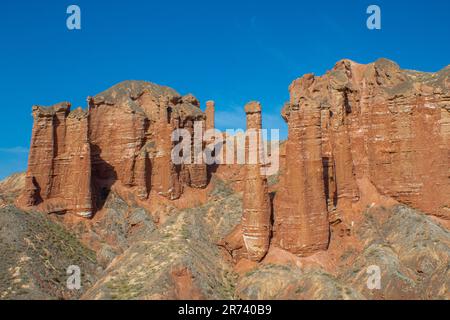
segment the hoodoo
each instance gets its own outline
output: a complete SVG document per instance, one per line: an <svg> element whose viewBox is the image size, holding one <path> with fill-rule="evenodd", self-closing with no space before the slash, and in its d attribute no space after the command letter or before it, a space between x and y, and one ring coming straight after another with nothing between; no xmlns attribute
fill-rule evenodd
<svg viewBox="0 0 450 320"><path fill-rule="evenodd" d="M213 101L207 101L206 104L206 108L205 112L206 116L206 130L215 129L215 102Z"/></svg>
<svg viewBox="0 0 450 320"><path fill-rule="evenodd" d="M269 247L271 227L270 225L271 211L270 201L266 176L263 174L262 147L261 126L262 128L261 105L257 102L250 102L245 106L245 110L247 119L247 136L246 147L247 161L245 165L245 176L243 202L242 230L244 243L250 260L259 261L265 256ZM257 161L250 161L253 156Z"/></svg>

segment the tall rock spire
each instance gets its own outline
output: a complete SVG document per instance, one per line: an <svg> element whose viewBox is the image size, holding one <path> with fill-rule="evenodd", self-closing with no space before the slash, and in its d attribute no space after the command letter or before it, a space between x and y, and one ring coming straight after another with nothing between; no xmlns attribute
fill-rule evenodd
<svg viewBox="0 0 450 320"><path fill-rule="evenodd" d="M205 109L206 117L206 130L213 129L215 129L215 102L213 101L207 101L206 104L206 111Z"/></svg>
<svg viewBox="0 0 450 320"><path fill-rule="evenodd" d="M265 176L261 174L262 164L262 150L261 127L262 123L261 116L261 106L259 102L250 102L245 106L245 110L247 119L247 130L246 153L248 156L246 164L243 204L242 230L244 243L247 250L249 259L256 261L260 261L266 255L270 242L270 234L271 230L270 226L271 210L267 180ZM250 161L253 157L257 161Z"/></svg>

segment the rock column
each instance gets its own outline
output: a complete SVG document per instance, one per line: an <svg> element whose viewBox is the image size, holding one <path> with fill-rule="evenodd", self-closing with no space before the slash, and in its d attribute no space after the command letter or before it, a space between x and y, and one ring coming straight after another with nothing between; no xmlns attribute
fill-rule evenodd
<svg viewBox="0 0 450 320"><path fill-rule="evenodd" d="M156 149L157 153L153 163L154 170L152 170L152 187L156 190L158 194L162 195L172 200L177 199L182 195L182 187L178 178L178 173L171 159L171 153L173 145L171 139L172 130L171 121L171 116L169 110L171 110L168 99L166 98L161 98L159 102L159 117L156 126Z"/></svg>
<svg viewBox="0 0 450 320"><path fill-rule="evenodd" d="M88 113L79 108L69 114L66 120L67 133L66 134L66 142L67 152L65 156L67 159L64 172L62 176L61 190L65 197L68 204L68 212L72 213L85 218L91 218L93 213L91 178L91 152L88 134Z"/></svg>
<svg viewBox="0 0 450 320"><path fill-rule="evenodd" d="M205 129L207 130L211 129L215 129L215 102L213 101L207 101L206 104L206 111L205 109L206 117L206 124Z"/></svg>
<svg viewBox="0 0 450 320"><path fill-rule="evenodd" d="M246 152L249 157L247 157L243 202L243 208L242 227L244 244L247 250L249 259L255 261L260 261L266 255L270 242L270 236L271 228L270 224L271 212L270 202L268 190L267 179L262 173L261 149L262 145L261 136L261 105L257 102L250 102L245 106L245 110L247 118L247 131ZM257 163L249 163L250 153L256 154ZM256 138L256 141L250 141L251 138Z"/></svg>

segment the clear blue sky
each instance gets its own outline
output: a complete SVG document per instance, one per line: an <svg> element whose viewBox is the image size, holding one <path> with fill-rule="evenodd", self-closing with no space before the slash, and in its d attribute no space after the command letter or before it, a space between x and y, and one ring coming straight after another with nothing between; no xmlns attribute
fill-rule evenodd
<svg viewBox="0 0 450 320"><path fill-rule="evenodd" d="M427 71L437 71L450 63L450 0L409 1L403 0L384 0L256 1L236 0L182 1L144 0L110 1L88 0L41 0L37 1L0 1L0 104L2 113L0 129L0 178L16 171L25 170L32 126L31 109L32 104L48 105L67 100L76 105L86 106L86 97L102 91L122 80L131 79L146 80L170 86L183 94L191 92L203 102L209 99L216 100L218 123L220 128L244 127L243 105L250 100L260 100L263 105L265 127L281 128L284 136L287 129L279 115L282 104L288 99L288 85L296 78L310 71L321 75L343 57L363 63L371 62L380 57L390 58L405 68ZM366 28L366 8L371 4L380 5L382 12L382 31L371 31ZM66 27L66 9L71 4L80 5L82 12L82 31L69 31Z"/></svg>

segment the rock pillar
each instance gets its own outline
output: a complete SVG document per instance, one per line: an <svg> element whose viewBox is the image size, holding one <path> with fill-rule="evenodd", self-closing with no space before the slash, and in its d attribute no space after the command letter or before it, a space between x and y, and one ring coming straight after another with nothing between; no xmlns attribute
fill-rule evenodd
<svg viewBox="0 0 450 320"><path fill-rule="evenodd" d="M246 164L243 203L243 208L242 227L244 244L247 250L249 259L256 261L260 261L265 255L269 247L271 227L270 228L271 208L267 180L262 173L262 153L261 126L262 122L261 117L261 105L257 102L250 102L245 106L245 110L247 118L247 137L246 146L247 160ZM255 155L256 163L251 163L252 153ZM257 141L250 141L255 139Z"/></svg>
<svg viewBox="0 0 450 320"><path fill-rule="evenodd" d="M205 109L206 117L206 124L205 129L207 130L211 129L215 129L215 102L213 101L207 101L206 104L206 111Z"/></svg>

